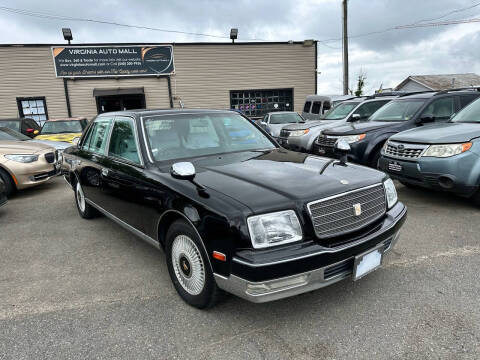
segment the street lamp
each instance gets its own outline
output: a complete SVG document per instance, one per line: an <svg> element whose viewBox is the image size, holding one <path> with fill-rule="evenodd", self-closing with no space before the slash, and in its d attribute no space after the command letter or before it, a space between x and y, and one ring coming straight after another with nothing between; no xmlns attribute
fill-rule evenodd
<svg viewBox="0 0 480 360"><path fill-rule="evenodd" d="M230 32L230 38L232 41L233 44L236 38L237 40L238 34L238 28L232 28Z"/></svg>
<svg viewBox="0 0 480 360"><path fill-rule="evenodd" d="M72 32L70 28L62 28L62 31L64 39L67 40L69 45L70 45L71 40L73 40Z"/></svg>

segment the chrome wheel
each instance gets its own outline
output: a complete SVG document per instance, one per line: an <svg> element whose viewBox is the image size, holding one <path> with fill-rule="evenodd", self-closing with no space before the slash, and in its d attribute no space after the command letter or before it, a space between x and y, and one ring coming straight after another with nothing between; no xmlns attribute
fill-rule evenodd
<svg viewBox="0 0 480 360"><path fill-rule="evenodd" d="M85 212L86 206L85 199L83 191L79 182L77 182L76 189L76 193L77 203L79 208L82 213Z"/></svg>
<svg viewBox="0 0 480 360"><path fill-rule="evenodd" d="M178 235L174 240L172 245L171 252L172 265L177 279L185 291L192 295L197 295L201 293L205 285L205 266L200 251L192 239L185 235Z"/></svg>

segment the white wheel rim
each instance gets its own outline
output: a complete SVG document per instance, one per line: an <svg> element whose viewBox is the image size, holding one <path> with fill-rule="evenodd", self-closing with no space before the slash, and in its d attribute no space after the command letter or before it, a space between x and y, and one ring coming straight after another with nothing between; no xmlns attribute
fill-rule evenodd
<svg viewBox="0 0 480 360"><path fill-rule="evenodd" d="M205 285L205 266L200 251L192 239L185 235L178 235L173 241L171 253L172 265L176 276L179 282L185 291L192 295L197 295L201 293Z"/></svg>
<svg viewBox="0 0 480 360"><path fill-rule="evenodd" d="M84 194L82 189L80 183L77 182L76 188L77 202L78 206L82 213L85 212L85 207L86 207Z"/></svg>

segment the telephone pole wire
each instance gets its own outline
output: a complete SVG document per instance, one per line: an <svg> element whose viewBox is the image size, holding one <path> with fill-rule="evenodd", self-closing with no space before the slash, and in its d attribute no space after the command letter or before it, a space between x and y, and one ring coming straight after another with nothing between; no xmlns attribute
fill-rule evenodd
<svg viewBox="0 0 480 360"><path fill-rule="evenodd" d="M348 96L349 88L349 71L348 50L348 30L347 23L348 19L347 12L347 0L343 0L343 94Z"/></svg>

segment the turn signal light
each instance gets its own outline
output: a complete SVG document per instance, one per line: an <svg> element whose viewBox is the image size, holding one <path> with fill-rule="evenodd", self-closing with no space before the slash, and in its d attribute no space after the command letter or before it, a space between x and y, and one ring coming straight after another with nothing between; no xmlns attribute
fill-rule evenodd
<svg viewBox="0 0 480 360"><path fill-rule="evenodd" d="M358 136L359 140L363 140L366 136L366 134L364 133L362 134L361 134Z"/></svg>
<svg viewBox="0 0 480 360"><path fill-rule="evenodd" d="M470 142L466 143L463 143L462 146L462 153L468 150L472 147L472 143Z"/></svg>
<svg viewBox="0 0 480 360"><path fill-rule="evenodd" d="M213 251L213 258L217 259L217 260L225 262L226 260L226 255L222 253L217 251Z"/></svg>

